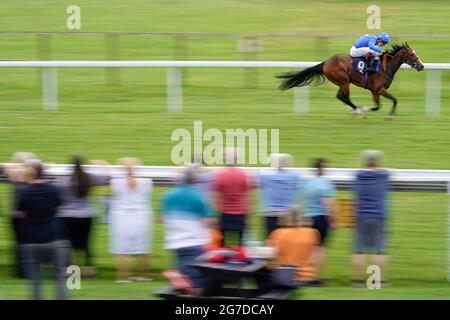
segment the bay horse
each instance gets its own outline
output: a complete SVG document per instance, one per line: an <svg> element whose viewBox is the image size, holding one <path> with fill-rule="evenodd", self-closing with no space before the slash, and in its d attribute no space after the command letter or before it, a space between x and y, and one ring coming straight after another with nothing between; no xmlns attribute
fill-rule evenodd
<svg viewBox="0 0 450 320"><path fill-rule="evenodd" d="M279 75L276 77L284 80L279 87L282 91L295 87L300 87L309 85L314 86L319 85L325 82L325 78L339 87L337 98L350 107L355 112L365 118L367 117L364 111L376 111L380 109L380 95L392 101L392 107L389 115L393 117L396 113L397 99L387 91L390 86L397 71L403 63L407 64L419 71L423 70L424 66L412 48L406 42L402 45L393 45L391 50L385 52L380 56L381 62L379 73L371 73L366 76L355 70L352 66L352 58L350 55L338 54L319 64L299 72L292 72ZM350 83L371 91L374 99L375 107L370 108L357 106L350 100Z"/></svg>

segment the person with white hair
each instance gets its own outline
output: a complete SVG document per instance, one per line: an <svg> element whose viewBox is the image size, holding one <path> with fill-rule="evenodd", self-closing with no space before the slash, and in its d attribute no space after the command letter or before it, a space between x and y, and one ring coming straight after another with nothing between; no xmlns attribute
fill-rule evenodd
<svg viewBox="0 0 450 320"><path fill-rule="evenodd" d="M239 156L239 150L236 148L227 148L225 151L225 158L227 167L222 169L217 172L212 183L212 189L217 211L220 217L220 230L222 234L222 246L238 245L242 245L243 241L243 237L246 230L246 218L250 211L250 190L254 187L254 183L245 171L236 167Z"/></svg>
<svg viewBox="0 0 450 320"><path fill-rule="evenodd" d="M295 198L299 189L300 181L300 177L296 172L288 170L287 168L292 165L293 159L291 155L287 154L271 154L271 160L272 166L276 171L263 171L259 178L259 185L261 192L262 213L265 218L266 232L266 238L278 227L278 221L279 217L286 215L295 204Z"/></svg>
<svg viewBox="0 0 450 320"><path fill-rule="evenodd" d="M151 251L150 249L152 229L152 216L151 199L153 184L151 178L140 178L136 176L135 167L141 164L138 158L121 158L118 163L124 168L124 175L111 178L111 186L112 198L109 217L110 229L110 252L117 255L117 283L121 283L133 281L147 281L151 280L147 277L148 269L148 255ZM139 264L139 276L135 277L130 277L131 257L137 257Z"/></svg>
<svg viewBox="0 0 450 320"><path fill-rule="evenodd" d="M365 269L366 257L367 254L373 254L373 264L378 266L381 270L381 284L385 286L385 281L384 276L386 272L384 271L385 259L385 227L387 200L386 200L389 189L389 171L379 168L379 164L383 154L380 150L367 150L362 153L365 168L359 171L356 176L355 188L356 204L356 238L352 260L354 269L352 283L353 286L364 286L363 274Z"/></svg>

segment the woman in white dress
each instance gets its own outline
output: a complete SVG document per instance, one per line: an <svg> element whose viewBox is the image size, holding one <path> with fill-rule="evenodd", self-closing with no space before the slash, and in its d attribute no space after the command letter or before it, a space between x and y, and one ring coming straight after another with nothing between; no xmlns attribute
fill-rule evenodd
<svg viewBox="0 0 450 320"><path fill-rule="evenodd" d="M119 160L119 164L124 166L125 171L123 176L119 176L111 178L111 187L112 197L109 220L110 224L110 252L117 255L117 274L118 282L129 282L130 280L141 281L148 281L147 274L151 240L152 220L151 197L153 184L151 179L147 178L137 178L134 174L134 167L140 164L140 160L133 158L123 158ZM139 264L139 277L130 277L130 267L132 262L132 257L138 258Z"/></svg>

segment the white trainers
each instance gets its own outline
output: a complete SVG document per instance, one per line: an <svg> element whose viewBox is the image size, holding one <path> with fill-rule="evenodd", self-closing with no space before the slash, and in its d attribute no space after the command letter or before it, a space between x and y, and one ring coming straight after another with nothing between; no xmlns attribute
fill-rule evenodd
<svg viewBox="0 0 450 320"><path fill-rule="evenodd" d="M140 282L148 282L153 280L152 278L142 277L133 277L129 278L131 281Z"/></svg>
<svg viewBox="0 0 450 320"><path fill-rule="evenodd" d="M116 283L118 284L127 283L131 283L131 280L117 280Z"/></svg>

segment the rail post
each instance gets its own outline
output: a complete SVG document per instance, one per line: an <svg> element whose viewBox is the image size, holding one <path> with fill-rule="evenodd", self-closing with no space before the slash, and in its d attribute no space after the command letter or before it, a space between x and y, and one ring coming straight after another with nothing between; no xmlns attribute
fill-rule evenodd
<svg viewBox="0 0 450 320"><path fill-rule="evenodd" d="M42 86L43 108L46 111L54 111L58 110L58 86L57 69L54 67L47 67L42 69Z"/></svg>
<svg viewBox="0 0 450 320"><path fill-rule="evenodd" d="M111 61L116 61L120 60L120 39L118 34L106 34L105 38L106 60ZM107 85L114 86L120 85L120 68L106 68L105 73L106 71L106 79Z"/></svg>
<svg viewBox="0 0 450 320"><path fill-rule="evenodd" d="M306 87L295 87L294 90L294 113L299 114L304 114L309 112L309 86L304 86Z"/></svg>
<svg viewBox="0 0 450 320"><path fill-rule="evenodd" d="M189 59L188 49L189 37L186 35L177 35L175 36L174 37L174 60L179 61L188 61ZM184 67L181 71L182 75L182 80L184 84L187 84L188 80L188 69Z"/></svg>
<svg viewBox="0 0 450 320"><path fill-rule="evenodd" d="M426 100L426 112L425 112L427 116L440 116L441 103L440 99L441 91L441 70L429 70L427 73L427 77Z"/></svg>
<svg viewBox="0 0 450 320"><path fill-rule="evenodd" d="M168 112L181 112L183 107L182 88L182 73L181 68L173 67L167 68L167 104Z"/></svg>

